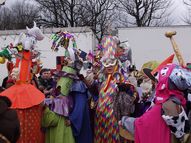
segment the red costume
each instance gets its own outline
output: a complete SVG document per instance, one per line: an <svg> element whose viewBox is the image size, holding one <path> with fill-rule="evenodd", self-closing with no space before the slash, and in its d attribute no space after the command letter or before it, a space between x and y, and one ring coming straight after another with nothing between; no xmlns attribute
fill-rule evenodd
<svg viewBox="0 0 191 143"><path fill-rule="evenodd" d="M31 76L31 64L32 60L30 51L23 51L22 54L21 59L17 58L15 67L19 68L19 78L13 86L7 89L3 92L0 95L3 96L7 96L12 102L12 106L10 107L16 109L19 117L21 129L21 134L20 138L18 142L21 143L37 142L39 143L43 142L43 135L40 129L41 125L41 115L42 109L40 105L41 101L42 103L45 97L44 94L40 92L37 88L30 84Z"/></svg>

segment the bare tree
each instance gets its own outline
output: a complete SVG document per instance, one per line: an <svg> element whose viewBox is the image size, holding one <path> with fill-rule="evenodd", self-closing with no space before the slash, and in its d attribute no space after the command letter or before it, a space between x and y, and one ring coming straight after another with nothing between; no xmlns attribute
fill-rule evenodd
<svg viewBox="0 0 191 143"><path fill-rule="evenodd" d="M60 0L62 8L62 10L69 24L69 26L74 27L79 25L80 17L79 13L82 11L83 11L81 4L82 4L83 0Z"/></svg>
<svg viewBox="0 0 191 143"><path fill-rule="evenodd" d="M183 3L186 5L191 7L191 0L183 0Z"/></svg>
<svg viewBox="0 0 191 143"><path fill-rule="evenodd" d="M35 1L39 4L41 11L42 9L41 17L39 22L43 24L44 26L49 27L65 27L69 26L72 27L79 26L78 22L79 20L79 15L78 13L82 10L81 8L81 4L83 0L37 0Z"/></svg>
<svg viewBox="0 0 191 143"><path fill-rule="evenodd" d="M100 41L104 34L106 34L112 22L112 18L114 17L114 11L116 6L114 2L116 1L114 0L36 0L36 1L39 5L41 10L43 10L41 17L42 18L38 21L41 23L45 26L48 27L67 27L86 26L90 26L95 34L96 34L97 39Z"/></svg>
<svg viewBox="0 0 191 143"><path fill-rule="evenodd" d="M183 2L185 5L188 11L188 13L182 17L182 20L187 24L191 25L191 0L183 0Z"/></svg>
<svg viewBox="0 0 191 143"><path fill-rule="evenodd" d="M122 25L129 26L136 26L140 27L145 26L158 26L166 24L170 24L168 23L166 23L168 19L170 12L167 11L171 4L171 0L119 0L119 20Z"/></svg>
<svg viewBox="0 0 191 143"><path fill-rule="evenodd" d="M95 33L96 37L98 40L100 42L103 36L104 35L109 33L110 32L113 20L114 20L115 14L116 3L115 0L87 0L82 3L82 6L84 9L83 13L80 13L81 17L82 26L83 25L89 26L91 27L93 32Z"/></svg>
<svg viewBox="0 0 191 143"><path fill-rule="evenodd" d="M18 1L14 3L11 7L12 14L13 20L13 28L16 29L25 29L27 25L30 26L34 23L32 22L35 21L39 18L39 10L35 5L35 4L30 2L30 1L25 0L21 1L18 0Z"/></svg>
<svg viewBox="0 0 191 143"><path fill-rule="evenodd" d="M40 22L43 26L48 27L63 27L67 26L66 22L62 18L62 13L60 4L59 0L36 0L37 4L38 4L41 11L41 16L39 20L39 24Z"/></svg>
<svg viewBox="0 0 191 143"><path fill-rule="evenodd" d="M11 5L9 8L4 6L2 8L1 6L0 17L0 28L1 30L10 29L25 29L26 27L31 25L32 27L33 22L39 18L39 11L37 7L32 3L30 1L24 0L20 0Z"/></svg>
<svg viewBox="0 0 191 143"><path fill-rule="evenodd" d="M0 30L10 29L10 27L12 26L11 22L12 24L12 20L11 16L12 18L11 14L12 14L10 9L6 7L2 6L1 8L0 6Z"/></svg>

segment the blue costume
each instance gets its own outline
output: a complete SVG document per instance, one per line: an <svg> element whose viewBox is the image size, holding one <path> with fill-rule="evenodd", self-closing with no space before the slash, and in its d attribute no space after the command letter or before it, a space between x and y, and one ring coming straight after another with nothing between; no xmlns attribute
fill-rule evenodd
<svg viewBox="0 0 191 143"><path fill-rule="evenodd" d="M71 122L73 132L74 138L75 136L76 143L92 143L93 139L92 136L92 132L90 124L89 110L88 103L88 91L86 85L82 82L84 81L77 80L73 82L71 89L71 95L73 96L74 102L74 106L73 110L69 116L69 118Z"/></svg>

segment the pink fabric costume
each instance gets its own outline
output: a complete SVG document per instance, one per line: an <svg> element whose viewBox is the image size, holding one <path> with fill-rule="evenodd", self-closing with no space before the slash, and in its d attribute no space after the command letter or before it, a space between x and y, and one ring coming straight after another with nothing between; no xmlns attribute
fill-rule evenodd
<svg viewBox="0 0 191 143"><path fill-rule="evenodd" d="M156 104L152 109L141 116L141 117L136 119L135 122L135 142L138 143L170 143L170 130L163 119L162 120L161 113L161 104Z"/></svg>
<svg viewBox="0 0 191 143"><path fill-rule="evenodd" d="M185 105L186 101L183 96L183 93L177 90L173 90L169 89L169 77L171 73L175 66L174 64L169 64L171 65L166 65L162 67L159 69L159 73L158 83L156 87L156 97L155 102L156 104L147 112L140 117L135 120L135 142L138 143L170 143L171 141L171 136L169 127L166 124L161 115L161 113L162 103L163 103L168 100L171 96L174 96L180 100L183 106Z"/></svg>

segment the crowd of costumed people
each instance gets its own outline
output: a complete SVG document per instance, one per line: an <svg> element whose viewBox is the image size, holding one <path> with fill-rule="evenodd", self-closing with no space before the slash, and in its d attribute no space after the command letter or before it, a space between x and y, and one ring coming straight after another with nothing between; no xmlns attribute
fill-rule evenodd
<svg viewBox="0 0 191 143"><path fill-rule="evenodd" d="M185 64L184 60L175 42L172 38L173 33L166 33L167 37L171 38L173 45L174 53L161 62L155 61L146 61L140 70L136 69L136 66L132 64L132 51L128 41L120 41L118 37L109 35L104 36L100 44L93 53L87 53L77 47L77 43L73 34L60 31L51 35L52 41L51 51L57 51L64 47L63 59L59 61L59 68L51 69L42 66L40 58L41 53L37 46L38 40L43 42L44 36L34 21L34 26L31 28L27 28L25 33L21 33L16 40L5 47L0 51L0 64L7 64L8 75L3 79L0 94L0 142L3 143L191 143L191 138L190 134L191 128L191 70L190 66ZM173 60L176 55L180 64L175 64Z"/></svg>

